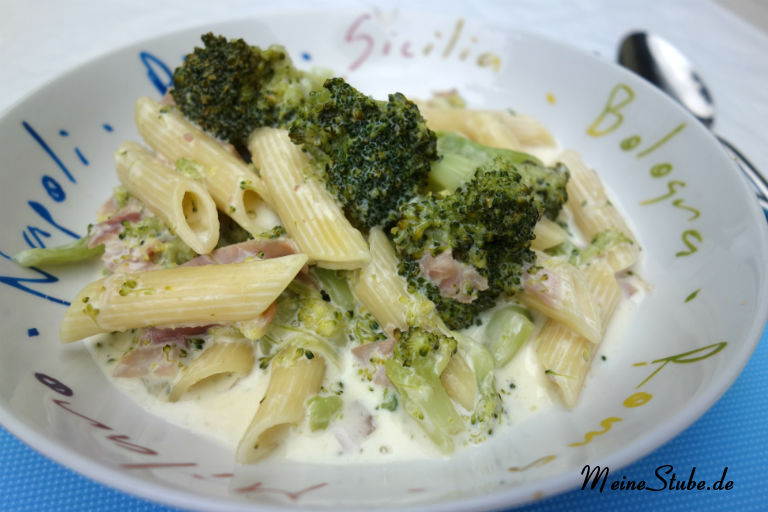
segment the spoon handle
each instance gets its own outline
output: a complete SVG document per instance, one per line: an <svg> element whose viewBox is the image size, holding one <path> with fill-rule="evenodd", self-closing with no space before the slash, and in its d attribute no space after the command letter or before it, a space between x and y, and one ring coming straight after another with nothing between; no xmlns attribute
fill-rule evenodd
<svg viewBox="0 0 768 512"><path fill-rule="evenodd" d="M754 188L759 202L768 217L768 181L746 157L734 146L727 140L718 135L716 136L719 141L736 161L742 171Z"/></svg>

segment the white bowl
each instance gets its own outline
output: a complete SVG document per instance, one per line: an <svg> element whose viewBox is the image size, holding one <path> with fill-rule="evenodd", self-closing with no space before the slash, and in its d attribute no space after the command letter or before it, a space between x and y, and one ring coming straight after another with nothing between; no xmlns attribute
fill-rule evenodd
<svg viewBox="0 0 768 512"><path fill-rule="evenodd" d="M181 32L127 47L68 73L21 102L0 120L1 254L12 255L38 240L48 245L70 241L70 232L81 234L116 182L111 153L122 140L138 137L132 121L133 100L141 95L160 96L159 85L169 82L169 72L198 41L201 33L210 30L259 45L284 44L299 64L331 68L376 97L396 90L422 98L437 90L457 88L473 107L512 108L536 117L551 129L563 147L574 147L596 168L631 220L644 250L640 273L654 288L623 326L614 326L605 361L597 361L576 410L553 408L501 432L484 445L461 451L449 459L355 466L303 464L270 459L251 467L235 466L233 454L213 442L150 415L110 385L81 344L61 346L56 334L66 301L97 272L89 264L46 272L21 269L5 259L0 260L0 313L7 336L0 346L0 421L9 430L42 453L99 482L160 502L200 510L239 510L297 508L409 508L421 510L483 510L519 504L576 486L584 464L626 465L672 438L706 411L734 381L757 344L768 314L764 265L768 254L765 220L743 179L707 130L650 85L610 63L542 38L434 16L323 11L284 13Z"/></svg>

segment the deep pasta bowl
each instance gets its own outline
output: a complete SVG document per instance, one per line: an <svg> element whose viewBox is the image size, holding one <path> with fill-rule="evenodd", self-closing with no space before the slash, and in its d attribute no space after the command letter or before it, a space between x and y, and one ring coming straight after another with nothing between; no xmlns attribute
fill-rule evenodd
<svg viewBox="0 0 768 512"><path fill-rule="evenodd" d="M0 207L5 221L0 228L0 315L7 334L0 348L0 423L35 449L89 477L119 489L175 506L204 510L352 509L489 510L524 503L577 486L583 465L625 466L673 437L704 413L735 380L757 344L768 315L765 264L768 248L764 219L738 171L704 127L644 81L609 63L540 37L476 25L468 20L365 11L272 13L263 17L181 32L133 45L74 70L24 100L0 119ZM576 407L548 406L518 423L504 426L483 444L462 449L449 457L350 464L303 462L274 456L254 465L236 465L233 453L214 441L153 415L113 386L81 344L61 345L57 333L66 306L83 286L100 275L97 265L22 269L9 258L22 249L65 243L81 235L115 185L113 152L125 140L138 138L132 115L135 100L142 95L159 99L170 84L171 71L208 30L261 45L284 44L300 67L321 66L342 75L361 90L380 98L395 90L422 99L455 88L472 107L521 111L539 120L552 131L562 148L574 148L596 169L637 236L643 251L637 271L650 286L645 298L614 318Z"/></svg>

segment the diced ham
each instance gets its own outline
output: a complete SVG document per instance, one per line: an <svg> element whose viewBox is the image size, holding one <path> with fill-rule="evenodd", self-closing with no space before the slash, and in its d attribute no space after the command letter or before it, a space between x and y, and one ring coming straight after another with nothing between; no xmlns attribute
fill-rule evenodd
<svg viewBox="0 0 768 512"><path fill-rule="evenodd" d="M555 307L561 302L563 284L563 278L559 274L540 267L534 274L524 273L523 278L523 287L525 291L538 298L544 304Z"/></svg>
<svg viewBox="0 0 768 512"><path fill-rule="evenodd" d="M353 354L362 364L368 364L374 352L376 352L385 357L389 357L393 351L395 343L395 339L388 339L386 340L378 341L357 346L351 349Z"/></svg>
<svg viewBox="0 0 768 512"><path fill-rule="evenodd" d="M97 213L97 218L101 220L105 220L112 216L118 209L117 200L116 202L115 198L113 194L101 207Z"/></svg>
<svg viewBox="0 0 768 512"><path fill-rule="evenodd" d="M195 266L209 264L226 264L242 262L248 258L265 259L273 258L299 253L298 248L292 240L283 238L281 239L253 239L219 248L207 255L201 255L183 264L182 266Z"/></svg>
<svg viewBox="0 0 768 512"><path fill-rule="evenodd" d="M444 296L465 304L470 303L477 297L477 293L488 288L487 278L481 275L474 267L453 258L451 249L447 249L435 257L428 251L419 262L422 275L440 289L440 293Z"/></svg>
<svg viewBox="0 0 768 512"><path fill-rule="evenodd" d="M372 358L375 352L383 358L390 358L394 349L395 343L394 339L388 338L388 339L357 346L352 349L352 353L361 365L361 366L371 368L373 364ZM372 380L376 385L387 386L392 385L387 377L385 369L382 364L376 365Z"/></svg>
<svg viewBox="0 0 768 512"><path fill-rule="evenodd" d="M236 322L235 325L241 332L246 337L252 340L256 340L260 338L264 335L275 316L277 311L277 305L274 301L267 309L254 319L244 321Z"/></svg>
<svg viewBox="0 0 768 512"><path fill-rule="evenodd" d="M364 406L359 401L353 401L346 409L342 417L335 422L331 430L344 451L347 452L357 450L364 439L370 435L375 429L372 416Z"/></svg>
<svg viewBox="0 0 768 512"><path fill-rule="evenodd" d="M183 327L169 328L160 328L154 327L146 329L142 335L142 339L146 340L152 345L158 345L173 344L185 347L189 347L188 338L197 337L206 333L211 326L207 325L204 326Z"/></svg>
<svg viewBox="0 0 768 512"><path fill-rule="evenodd" d="M374 374L371 380L377 385L386 387L392 385L386 374L386 368L382 365L378 365Z"/></svg>
<svg viewBox="0 0 768 512"><path fill-rule="evenodd" d="M178 361L180 356L181 350L178 345L174 344L165 348L166 345L143 345L136 348L123 356L117 364L113 372L114 377L132 378L152 375L160 377L172 377L176 375L179 369Z"/></svg>
<svg viewBox="0 0 768 512"><path fill-rule="evenodd" d="M108 214L108 219L93 226L90 233L90 238L88 244L89 248L95 247L117 237L122 229L122 225L123 221L136 222L143 218L142 205L136 199L131 199L122 209L116 210L117 206L114 204L114 210ZM111 206L109 201L102 207L102 211L109 212Z"/></svg>
<svg viewBox="0 0 768 512"><path fill-rule="evenodd" d="M171 94L171 89L167 89L160 102L163 105L175 105L175 101L172 95Z"/></svg>

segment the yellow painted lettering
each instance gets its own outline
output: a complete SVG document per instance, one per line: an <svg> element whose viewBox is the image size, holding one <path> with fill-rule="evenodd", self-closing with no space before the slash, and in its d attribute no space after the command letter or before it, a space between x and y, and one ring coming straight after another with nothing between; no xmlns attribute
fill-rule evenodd
<svg viewBox="0 0 768 512"><path fill-rule="evenodd" d="M684 199L680 198L682 199L677 199L672 202L673 206L677 208L685 210L691 212L692 214L688 219L688 221L692 221L699 217L701 213L698 209L684 204Z"/></svg>
<svg viewBox="0 0 768 512"><path fill-rule="evenodd" d="M697 362L706 359L715 355L721 351L727 346L728 342L724 341L716 343L686 352L654 360L649 364L658 364L659 366L636 387L639 388L649 381L665 367L670 363L681 364L688 364Z"/></svg>
<svg viewBox="0 0 768 512"><path fill-rule="evenodd" d="M640 144L642 139L639 135L633 135L624 139L620 143L620 148L625 151L630 151L635 148Z"/></svg>
<svg viewBox="0 0 768 512"><path fill-rule="evenodd" d="M638 392L626 398L623 403L624 406L630 408L642 406L648 402L652 399L652 395L648 393L642 392Z"/></svg>
<svg viewBox="0 0 768 512"><path fill-rule="evenodd" d="M521 472L529 469L535 467L542 466L547 464L557 457L554 455L548 455L535 460L524 466L520 467L509 467L508 470L510 472Z"/></svg>
<svg viewBox="0 0 768 512"><path fill-rule="evenodd" d="M702 243L703 239L701 234L696 230L685 230L681 236L681 238L684 244L688 250L681 250L674 255L677 257L683 257L691 255L698 251L698 248L691 239L696 239L700 243Z"/></svg>
<svg viewBox="0 0 768 512"><path fill-rule="evenodd" d="M661 147L668 142L678 134L686 127L686 123L684 122L678 125L656 142L644 150L638 153L636 157L641 158L650 154Z"/></svg>
<svg viewBox="0 0 768 512"><path fill-rule="evenodd" d="M618 422L623 421L622 418L614 417L608 417L600 422L600 426L604 429L600 431L591 431L585 434L584 441L571 443L567 446L574 447L583 446L589 444L592 440L596 436L605 434L611 430L613 424Z"/></svg>
<svg viewBox="0 0 768 512"><path fill-rule="evenodd" d="M641 205L648 205L656 203L662 201L671 197L676 193L678 189L686 186L685 182L677 180L671 180L668 184L668 193L662 195L657 197L645 200L640 202Z"/></svg>
<svg viewBox="0 0 768 512"><path fill-rule="evenodd" d="M658 178L663 177L670 173L673 169L672 165L668 163L662 163L654 165L650 170L651 177Z"/></svg>
<svg viewBox="0 0 768 512"><path fill-rule="evenodd" d="M614 131L622 124L624 117L621 110L631 103L634 99L635 95L634 91L626 84L620 83L613 87L610 93L606 105L603 110L591 125L587 129L587 134L594 137L600 137L608 134Z"/></svg>
<svg viewBox="0 0 768 512"><path fill-rule="evenodd" d="M497 55L491 52L484 52L478 56L476 62L479 67L492 67L495 72L499 71L501 67L501 58Z"/></svg>

